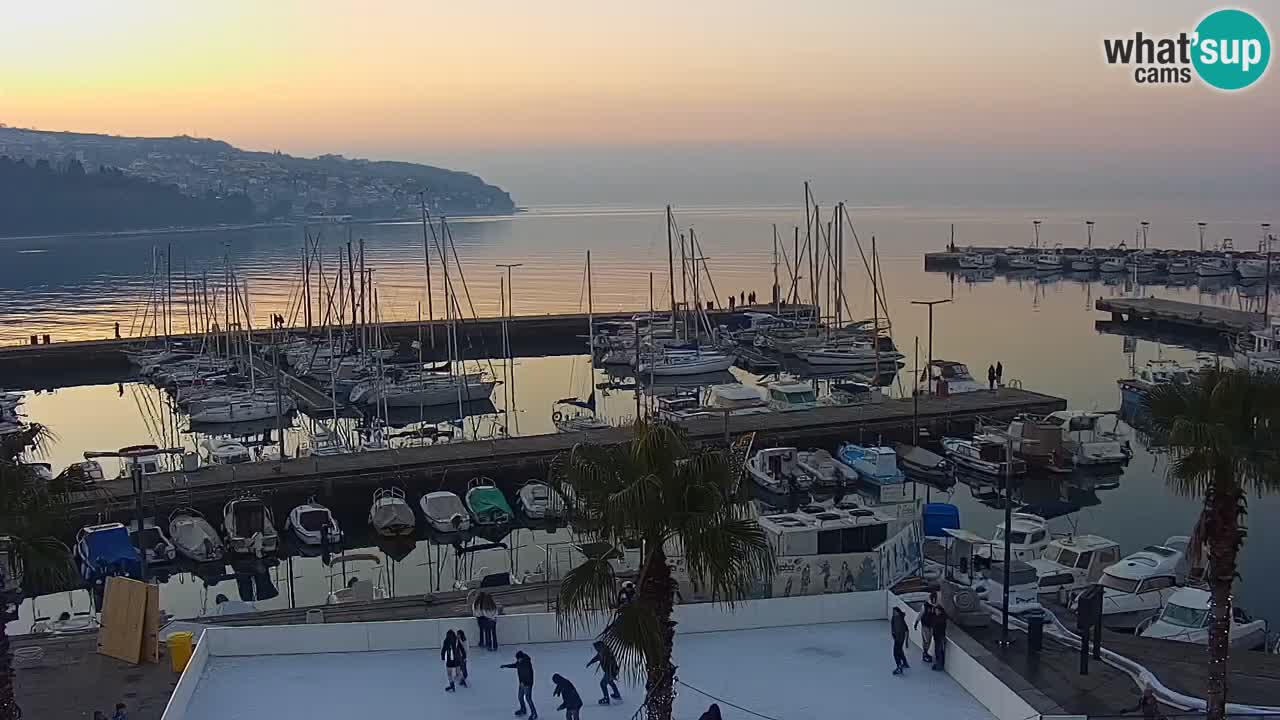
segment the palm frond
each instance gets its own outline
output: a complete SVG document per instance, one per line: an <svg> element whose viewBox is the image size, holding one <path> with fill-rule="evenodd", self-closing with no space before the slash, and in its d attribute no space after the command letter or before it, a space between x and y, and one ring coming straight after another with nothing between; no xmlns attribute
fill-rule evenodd
<svg viewBox="0 0 1280 720"><path fill-rule="evenodd" d="M662 622L652 609L640 603L631 603L619 609L614 618L598 637L612 653L619 662L621 673L629 679L638 680L646 676L650 658L661 658L664 654Z"/></svg>
<svg viewBox="0 0 1280 720"><path fill-rule="evenodd" d="M611 606L615 590L615 574L607 558L603 556L589 559L567 572L560 584L556 615L561 630L576 628L589 628L594 613L607 611Z"/></svg>
<svg viewBox="0 0 1280 720"><path fill-rule="evenodd" d="M24 584L29 591L35 594L45 594L72 589L77 585L78 573L71 559L70 549L60 541L51 537L31 537L14 536L16 548L23 562Z"/></svg>
<svg viewBox="0 0 1280 720"><path fill-rule="evenodd" d="M771 578L775 568L775 557L763 531L757 523L745 518L724 518L698 529L685 532L680 536L690 577L709 589L715 600L730 605L748 596L757 582Z"/></svg>

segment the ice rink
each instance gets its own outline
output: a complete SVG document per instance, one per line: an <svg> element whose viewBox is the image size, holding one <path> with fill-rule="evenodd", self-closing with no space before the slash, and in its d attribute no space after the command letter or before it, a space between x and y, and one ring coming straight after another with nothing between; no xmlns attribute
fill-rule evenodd
<svg viewBox="0 0 1280 720"><path fill-rule="evenodd" d="M494 654L472 647L469 660L471 687L446 694L445 672L437 651L396 651L210 658L186 713L187 720L254 720L270 718L510 718L516 706L516 671L498 668L520 648L532 657L536 674L534 699L542 719L561 718L550 677L557 672L573 681L584 701L582 720L630 720L639 706L644 690L623 680L621 705L599 706L599 674L584 666L594 653L586 641L502 646ZM892 648L887 621L857 622L677 635L675 654L679 680L691 687L677 686L676 718L694 720L714 701L703 692L766 717L781 720L813 720L849 717L991 720L992 715L945 673L930 671L919 659L918 649L908 652L913 667L903 676L892 676ZM762 718L720 702L725 720L758 720Z"/></svg>

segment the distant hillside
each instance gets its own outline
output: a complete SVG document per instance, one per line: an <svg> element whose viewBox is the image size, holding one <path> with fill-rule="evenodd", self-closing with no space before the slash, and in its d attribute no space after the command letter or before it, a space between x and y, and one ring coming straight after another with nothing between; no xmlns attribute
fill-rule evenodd
<svg viewBox="0 0 1280 720"><path fill-rule="evenodd" d="M59 168L42 159L33 165L0 155L0 236L127 230L184 226L247 223L255 220L256 214L249 198L241 193L195 197L184 194L177 187L130 176L115 168L99 167L96 172L88 173L79 161L72 159Z"/></svg>
<svg viewBox="0 0 1280 720"><path fill-rule="evenodd" d="M181 193L194 197L245 195L250 201L257 220L294 220L321 214L350 215L358 219L409 218L419 214L419 192L423 193L429 209L436 214L501 214L514 212L515 206L509 194L472 174L412 163L344 158L337 154L303 159L278 152L245 151L218 140L187 137L143 138L0 127L0 154L32 163L45 159L53 168L64 167L74 159L91 172L101 166L119 168L127 175L176 187Z"/></svg>

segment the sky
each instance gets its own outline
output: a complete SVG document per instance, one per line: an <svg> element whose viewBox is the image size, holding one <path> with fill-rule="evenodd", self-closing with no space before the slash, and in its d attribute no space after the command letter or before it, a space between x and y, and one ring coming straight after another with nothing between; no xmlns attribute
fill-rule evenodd
<svg viewBox="0 0 1280 720"><path fill-rule="evenodd" d="M801 176L854 186L867 202L1045 202L1064 189L1105 200L1119 190L1181 199L1213 190L1225 202L1272 202L1280 179L1280 80L1275 69L1246 92L1224 93L1200 85L1138 86L1129 70L1104 63L1102 38L1187 31L1217 4L1186 1L1023 3L986 0L893 2L710 0L609 3L580 1L453 3L388 0L371 3L279 0L184 3L138 0L7 3L0 29L0 121L13 126L137 135L187 134L224 139L242 147L419 161L470 170L510 189L520 203L656 201L758 202L790 194ZM1254 14L1275 27L1280 7L1260 3Z"/></svg>

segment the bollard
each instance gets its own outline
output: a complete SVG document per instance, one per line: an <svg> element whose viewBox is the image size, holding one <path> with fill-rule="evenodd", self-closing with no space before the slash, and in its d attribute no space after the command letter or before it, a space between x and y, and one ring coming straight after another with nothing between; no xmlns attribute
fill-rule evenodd
<svg viewBox="0 0 1280 720"><path fill-rule="evenodd" d="M1032 610L1022 614L1027 623L1028 653L1034 655L1038 655L1043 647L1043 630L1045 619L1044 610Z"/></svg>

